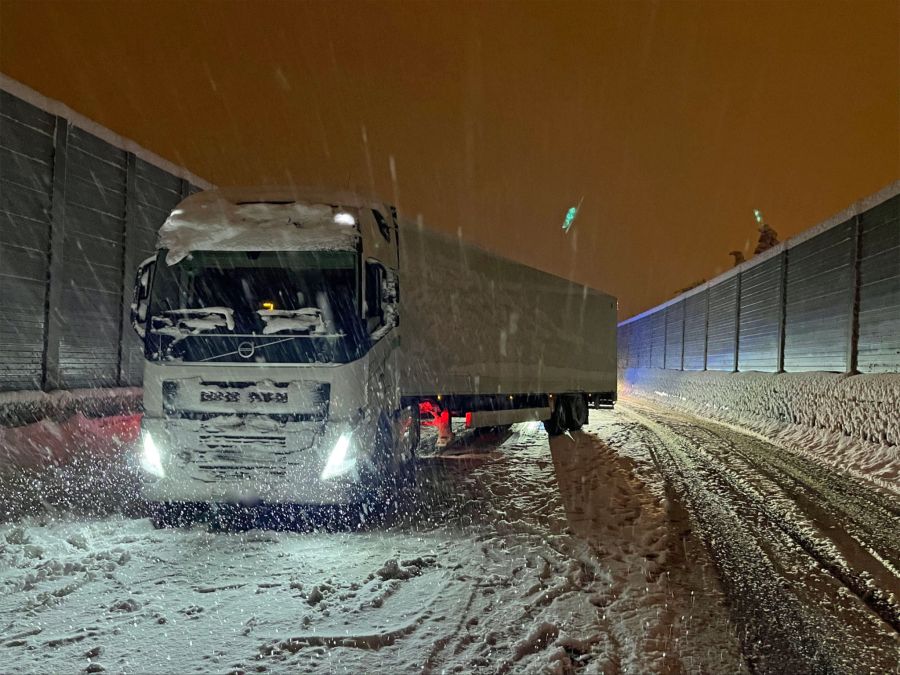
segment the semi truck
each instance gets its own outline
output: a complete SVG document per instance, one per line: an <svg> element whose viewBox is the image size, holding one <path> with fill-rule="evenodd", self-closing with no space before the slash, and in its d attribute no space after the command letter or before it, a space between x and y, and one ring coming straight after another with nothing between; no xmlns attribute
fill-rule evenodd
<svg viewBox="0 0 900 675"><path fill-rule="evenodd" d="M157 252L137 269L131 313L133 326L144 344L144 409L140 446L135 457L144 496L164 523L167 513L195 503L348 504L361 502L374 486L388 484L413 463L423 423L437 427L439 444L451 438L453 419L470 427L501 426L526 421L541 421L551 435L577 429L586 423L590 404L613 404L616 398L616 300L603 292L515 262L401 216L391 204L355 194L291 188L213 189L189 196L176 207L158 232Z"/></svg>

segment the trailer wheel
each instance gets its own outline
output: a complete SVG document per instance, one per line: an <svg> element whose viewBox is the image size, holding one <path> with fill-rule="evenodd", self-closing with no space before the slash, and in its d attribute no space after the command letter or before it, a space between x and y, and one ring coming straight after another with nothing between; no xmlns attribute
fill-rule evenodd
<svg viewBox="0 0 900 675"><path fill-rule="evenodd" d="M414 461L416 457L416 453L421 440L421 423L419 406L414 404L410 409L410 430L409 428L410 461Z"/></svg>
<svg viewBox="0 0 900 675"><path fill-rule="evenodd" d="M568 405L565 396L559 396L548 420L544 420L544 427L550 437L562 434L568 427Z"/></svg>
<svg viewBox="0 0 900 675"><path fill-rule="evenodd" d="M581 429L583 425L587 423L589 412L586 395L582 394L575 394L564 398L568 405L568 419L569 423L567 428L572 431L576 431Z"/></svg>

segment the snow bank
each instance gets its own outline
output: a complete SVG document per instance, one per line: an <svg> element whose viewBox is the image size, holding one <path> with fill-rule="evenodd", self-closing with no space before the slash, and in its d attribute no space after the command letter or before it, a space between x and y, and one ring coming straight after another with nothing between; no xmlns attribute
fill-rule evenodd
<svg viewBox="0 0 900 675"><path fill-rule="evenodd" d="M124 457L127 449L136 443L139 435L141 414L90 418L78 413L63 421L45 419L32 424L15 427L0 427L0 492L1 496L0 521L59 510L74 510L94 514L123 511L136 502L137 486L135 475L128 470Z"/></svg>
<svg viewBox="0 0 900 675"><path fill-rule="evenodd" d="M0 502L0 520L60 508L76 508L90 512L106 512L123 509L123 505L133 501L136 487L122 460L125 450L138 439L142 390L137 388L0 393Z"/></svg>
<svg viewBox="0 0 900 675"><path fill-rule="evenodd" d="M665 405L748 428L778 442L785 447L811 455L829 464L867 478L893 490L900 491L900 374L867 374L850 376L832 373L687 372L656 369L627 369L620 372L620 387L623 394L654 400Z"/></svg>
<svg viewBox="0 0 900 675"><path fill-rule="evenodd" d="M60 390L50 392L28 391L0 392L0 427L18 426L32 423L45 419L61 421L80 413L87 417L97 417L123 415L136 413L142 411L142 389L138 387L124 387L122 388L107 388Z"/></svg>
<svg viewBox="0 0 900 675"><path fill-rule="evenodd" d="M13 466L35 468L65 464L76 458L89 454L95 457L114 458L126 444L135 442L139 432L141 415L137 414L94 418L90 418L78 413L63 421L59 422L47 419L32 424L15 427L0 427L0 457L5 467Z"/></svg>
<svg viewBox="0 0 900 675"><path fill-rule="evenodd" d="M308 202L300 200L293 192L263 192L251 194L233 190L209 190L188 197L172 212L159 231L158 248L169 249L165 262L171 265L177 263L194 250L281 250L355 250L359 234L355 225L358 217L340 202Z"/></svg>

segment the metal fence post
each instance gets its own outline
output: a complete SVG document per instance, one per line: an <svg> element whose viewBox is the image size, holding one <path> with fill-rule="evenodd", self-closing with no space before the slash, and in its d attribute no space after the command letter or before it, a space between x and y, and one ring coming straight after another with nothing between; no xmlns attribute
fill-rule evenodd
<svg viewBox="0 0 900 675"><path fill-rule="evenodd" d="M788 250L786 246L780 255L779 300L778 331L777 342L777 352L776 373L784 373L785 344L786 304L786 288L787 278Z"/></svg>
<svg viewBox="0 0 900 675"><path fill-rule="evenodd" d="M851 265L851 282L847 353L846 358L846 371L851 374L858 373L859 312L860 302L861 247L862 225L860 217L858 213L854 218L851 233L850 243L851 249L850 261Z"/></svg>
<svg viewBox="0 0 900 675"><path fill-rule="evenodd" d="M668 352L668 316L669 308L667 307L662 311L663 319L663 364L662 368L667 370Z"/></svg>
<svg viewBox="0 0 900 675"><path fill-rule="evenodd" d="M66 206L68 122L64 117L56 117L55 122L50 217L50 237L47 288L44 311L44 336L42 374L42 389L48 391L61 388L60 344L62 328L63 286Z"/></svg>
<svg viewBox="0 0 900 675"><path fill-rule="evenodd" d="M136 215L137 211L136 196L136 156L132 153L126 154L125 203L125 215L123 237L123 271L121 283L121 315L119 329L118 360L118 383L120 387L128 384L131 362L131 357L126 342L126 337L130 328L131 319L130 300L131 302L133 276L138 263L136 247Z"/></svg>
<svg viewBox="0 0 900 675"><path fill-rule="evenodd" d="M740 332L740 315L742 288L742 271L736 275L735 296L735 318L734 341L733 372L738 372L739 368Z"/></svg>
<svg viewBox="0 0 900 675"><path fill-rule="evenodd" d="M705 310L704 342L703 365L703 370L707 371L708 347L709 312L710 298L710 289L708 286L705 292L706 303Z"/></svg>
<svg viewBox="0 0 900 675"><path fill-rule="evenodd" d="M682 320L681 343L680 370L684 372L684 363L685 341L687 317L686 306L687 308L686 300L682 300L680 304L682 309Z"/></svg>

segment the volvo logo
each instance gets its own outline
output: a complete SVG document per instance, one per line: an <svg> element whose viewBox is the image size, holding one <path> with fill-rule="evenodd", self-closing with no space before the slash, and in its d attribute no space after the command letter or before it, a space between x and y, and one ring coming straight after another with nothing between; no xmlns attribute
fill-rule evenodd
<svg viewBox="0 0 900 675"><path fill-rule="evenodd" d="M255 351L255 346L252 342L246 341L239 344L237 349L237 353L243 358L248 359L254 355Z"/></svg>

